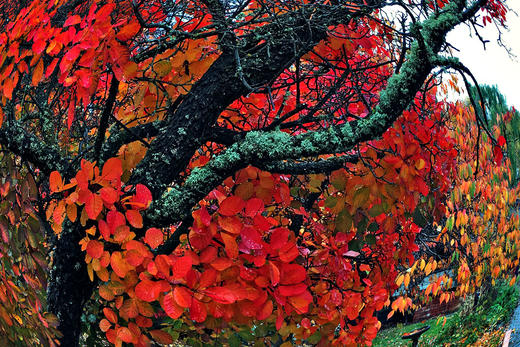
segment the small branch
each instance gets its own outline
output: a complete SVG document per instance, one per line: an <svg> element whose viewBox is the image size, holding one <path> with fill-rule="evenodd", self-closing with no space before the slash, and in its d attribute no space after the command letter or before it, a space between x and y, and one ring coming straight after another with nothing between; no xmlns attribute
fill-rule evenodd
<svg viewBox="0 0 520 347"><path fill-rule="evenodd" d="M94 147L94 160L97 161L99 160L102 147L103 143L105 139L105 134L108 127L108 123L110 115L111 115L118 91L119 85L119 81L113 73L108 96L107 98L106 105L101 116L100 123L99 122L98 132Z"/></svg>

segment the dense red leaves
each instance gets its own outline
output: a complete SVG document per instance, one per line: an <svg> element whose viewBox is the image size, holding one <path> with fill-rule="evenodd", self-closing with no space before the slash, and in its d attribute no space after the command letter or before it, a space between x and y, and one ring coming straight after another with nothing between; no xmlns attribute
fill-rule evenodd
<svg viewBox="0 0 520 347"><path fill-rule="evenodd" d="M255 319L275 323L277 328L287 327L296 336L306 338L319 329L323 344L357 345L371 342L380 327L373 313L381 309L395 289L398 270L414 263L415 237L421 230L410 218L416 211L440 220L446 210L443 202L451 186L456 152L441 113L442 104L435 102L435 89L418 96L413 105L380 139L358 148L366 162L350 164L326 177L320 174L295 177L270 174L251 167L240 170L209 194L192 213L194 221L188 236L172 254L152 254L176 229L143 228L143 215L153 199L146 186L124 187L123 181L147 151L134 144L125 145L119 157L108 159L101 170L93 163L83 161L75 177L66 186L58 172L50 173L50 193L64 193L65 197L50 206L54 228L58 233L64 219L78 220L84 227L89 219L96 227L88 229L81 244L86 253L89 275L100 278L99 294L107 303L100 326L111 343L146 344L150 337L163 344L171 343L172 337L162 330L151 330L159 305L170 318L199 322L237 322L248 325ZM123 83L120 88L134 97L136 105L116 111L125 125L148 116L142 109L156 109L165 98L147 84L136 86L130 83L135 76L163 78L170 97L180 93L175 86L193 82L212 62L215 45L208 41L186 40L186 47L173 57L138 65L131 60L130 44L144 30L134 16L115 21L115 3L108 1L102 5L93 5L85 17L69 16L63 28L52 28L48 17L37 21L30 12L26 25L38 35L9 37L11 57L19 57L18 41L32 45L31 84L37 86L56 74L59 83L70 91L66 124L70 129L76 117L75 110L91 103L93 96L116 78ZM383 35L360 34L385 29L376 23L360 21L350 26L337 26L333 35L316 46L314 52L303 57L301 69L321 63L323 57L337 63L339 68L350 69L346 62L360 64L370 53L390 57ZM296 109L296 99L285 95L301 94L304 102L313 105L322 96L304 83L284 90L284 81L296 78L294 72L288 68L274 84L272 101L257 92L240 99L223 113L227 122L244 125L242 130L251 130L261 121L266 124L273 120L272 106L287 111ZM344 123L345 113L363 119L369 112L362 101L350 103L333 116L333 122ZM11 99L20 72L7 72L2 75L4 97ZM383 81L369 86L368 102L375 102L384 85ZM382 81L392 73L387 65L373 70L374 79ZM495 161L500 164L505 138L498 137L498 146L493 149ZM205 165L212 155L212 151L193 158L193 167ZM311 83L327 85L335 79L331 72L319 72L324 77ZM488 12L500 17L503 10L492 1ZM309 195L318 193L311 207L301 204ZM404 310L410 302L401 299L391 306ZM339 93L346 92L353 84L347 80ZM423 266L425 272L432 272L433 263ZM51 59L44 60L37 56L45 52ZM465 218L461 217L456 220L459 228ZM403 277L402 284L409 283L410 278ZM492 269L502 270L497 262ZM105 74L110 69L115 76Z"/></svg>

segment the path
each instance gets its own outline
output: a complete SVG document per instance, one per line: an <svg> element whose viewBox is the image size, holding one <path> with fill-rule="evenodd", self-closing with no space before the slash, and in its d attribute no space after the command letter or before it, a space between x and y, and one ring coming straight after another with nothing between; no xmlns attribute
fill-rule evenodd
<svg viewBox="0 0 520 347"><path fill-rule="evenodd" d="M510 329L513 329L509 345L511 347L520 347L520 304L516 309L513 315L510 325Z"/></svg>

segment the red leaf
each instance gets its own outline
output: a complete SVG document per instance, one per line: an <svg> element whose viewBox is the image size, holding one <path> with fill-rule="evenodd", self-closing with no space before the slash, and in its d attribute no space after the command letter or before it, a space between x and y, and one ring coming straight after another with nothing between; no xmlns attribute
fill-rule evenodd
<svg viewBox="0 0 520 347"><path fill-rule="evenodd" d="M279 249L287 243L290 231L286 228L276 228L271 232L269 244L270 244L271 248L275 249Z"/></svg>
<svg viewBox="0 0 520 347"><path fill-rule="evenodd" d="M176 279L180 279L185 277L192 267L192 258L186 255L185 256L176 258L173 263L172 269L173 275Z"/></svg>
<svg viewBox="0 0 520 347"><path fill-rule="evenodd" d="M63 25L63 27L67 27L68 26L77 24L81 22L81 17L78 15L74 15L72 16L67 18L67 19Z"/></svg>
<svg viewBox="0 0 520 347"><path fill-rule="evenodd" d="M297 284L302 282L306 279L307 273L304 267L300 265L296 264L287 264L283 263L281 267L281 276L280 283L283 285Z"/></svg>
<svg viewBox="0 0 520 347"><path fill-rule="evenodd" d="M207 311L205 305L199 301L193 298L193 302L190 308L190 318L195 321L200 323L204 322L207 316Z"/></svg>
<svg viewBox="0 0 520 347"><path fill-rule="evenodd" d="M158 297L160 293L159 292L156 287L156 282L155 282L148 280L143 280L137 284L134 290L137 298L147 302L151 302L157 300Z"/></svg>
<svg viewBox="0 0 520 347"><path fill-rule="evenodd" d="M150 228L146 231L145 238L145 242L153 249L157 248L157 247L163 243L164 237L163 233L160 229L154 228Z"/></svg>
<svg viewBox="0 0 520 347"><path fill-rule="evenodd" d="M175 300L175 301L180 307L189 308L192 306L192 302L193 296L192 294L187 288L183 287L175 287L173 291L173 296Z"/></svg>
<svg viewBox="0 0 520 347"><path fill-rule="evenodd" d="M137 184L136 187L136 194L133 200L136 202L141 203L144 207L143 206L144 209L148 207L152 200L152 196L150 190L145 186L141 184Z"/></svg>
<svg viewBox="0 0 520 347"><path fill-rule="evenodd" d="M502 147L503 146L506 144L506 140L504 136L500 135L498 139L498 145Z"/></svg>
<svg viewBox="0 0 520 347"><path fill-rule="evenodd" d="M500 146L496 145L493 150L494 156L494 160L497 165L500 164L503 158L503 154L501 149Z"/></svg>
<svg viewBox="0 0 520 347"><path fill-rule="evenodd" d="M236 295L229 288L221 287L213 287L205 290L204 293L208 296L215 300L216 302L224 304L230 304L234 303L237 299Z"/></svg>
<svg viewBox="0 0 520 347"><path fill-rule="evenodd" d="M219 209L219 213L222 215L227 216L232 216L237 214L243 209L245 205L244 201L240 197L236 196L230 196L221 202Z"/></svg>
<svg viewBox="0 0 520 347"><path fill-rule="evenodd" d="M287 286L279 286L278 291L279 294L286 297L293 296L303 293L307 288L307 286L306 285L302 283L302 284L291 285Z"/></svg>
<svg viewBox="0 0 520 347"><path fill-rule="evenodd" d="M272 313L273 308L273 304L271 300L267 300L263 305L261 309L261 310L258 311L256 317L257 320L263 320L269 317Z"/></svg>
<svg viewBox="0 0 520 347"><path fill-rule="evenodd" d="M86 250L88 255L92 257L93 259L97 259L101 257L104 251L104 247L102 243L98 241L94 240L90 240L87 245L87 246Z"/></svg>
<svg viewBox="0 0 520 347"><path fill-rule="evenodd" d="M194 224L198 226L200 228L203 226L209 226L209 225L211 221L211 217L208 212L205 206L203 206L198 210L194 211L193 214L192 213L195 222Z"/></svg>
<svg viewBox="0 0 520 347"><path fill-rule="evenodd" d="M264 203L262 199L256 198L251 198L253 199L249 199L246 203L245 210L245 215L249 217L253 217L256 215L260 214L264 209Z"/></svg>
<svg viewBox="0 0 520 347"><path fill-rule="evenodd" d="M217 272L216 270L212 268L208 268L202 273L198 283L198 287L196 287L201 289L209 287L214 284L217 276Z"/></svg>
<svg viewBox="0 0 520 347"><path fill-rule="evenodd" d="M240 235L241 237L241 247L243 246L247 248L248 249L254 250L258 250L263 248L263 244L261 236L259 232L255 229L251 227L244 227L241 231Z"/></svg>
<svg viewBox="0 0 520 347"><path fill-rule="evenodd" d="M288 263L294 260L299 254L299 253L298 249L294 243L290 242L288 242L280 249L279 254L280 259L284 262Z"/></svg>
<svg viewBox="0 0 520 347"><path fill-rule="evenodd" d="M114 205L114 203L118 200L119 196L119 195L117 191L111 187L104 187L100 189L100 195L104 203L109 206L109 207Z"/></svg>
<svg viewBox="0 0 520 347"><path fill-rule="evenodd" d="M275 286L280 282L280 271L276 265L274 263L270 262L268 264L269 268L269 272L272 285Z"/></svg>
<svg viewBox="0 0 520 347"><path fill-rule="evenodd" d="M177 304L174 297L173 292L168 292L164 297L162 301L162 305L161 305L167 315L173 319L177 319L181 316L184 311L184 308L183 308Z"/></svg>

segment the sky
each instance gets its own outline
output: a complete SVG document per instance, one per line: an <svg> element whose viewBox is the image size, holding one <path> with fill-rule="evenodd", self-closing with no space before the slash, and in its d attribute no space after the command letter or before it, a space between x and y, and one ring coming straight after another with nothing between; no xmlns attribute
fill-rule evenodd
<svg viewBox="0 0 520 347"><path fill-rule="evenodd" d="M491 41L486 46L485 50L479 39L474 34L471 38L468 26L461 25L448 34L448 41L461 51L453 53L470 69L476 78L479 84L497 85L500 91L506 98L508 105L520 110L520 0L508 0L507 5L514 11L509 11L507 17L507 24L509 31L502 29L502 41L511 51L517 57L510 57L505 49L499 46L497 42L499 35L493 24L488 24L480 33L485 39Z"/></svg>

